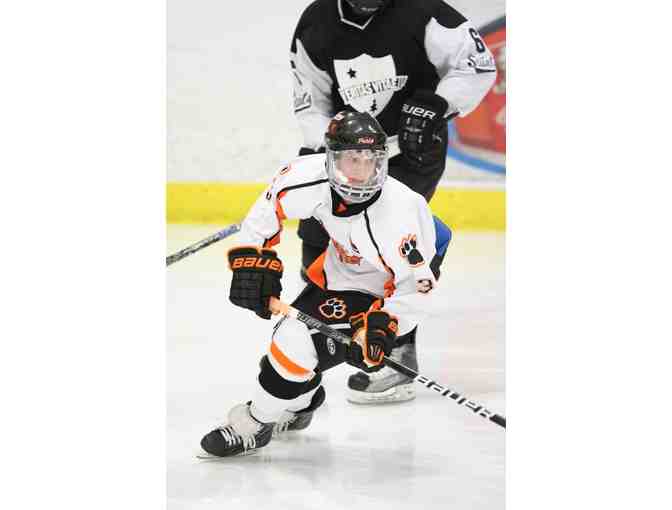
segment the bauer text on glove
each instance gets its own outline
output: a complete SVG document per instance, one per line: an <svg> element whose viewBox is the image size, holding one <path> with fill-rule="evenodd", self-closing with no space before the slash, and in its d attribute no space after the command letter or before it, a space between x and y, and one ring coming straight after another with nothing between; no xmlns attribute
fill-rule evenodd
<svg viewBox="0 0 672 510"><path fill-rule="evenodd" d="M269 302L271 297L279 298L282 289L281 282L283 271L283 265L274 250L249 246L231 248L228 254L229 263L233 274L230 290L230 301L236 305L253 311L261 318L270 319L271 315L269 308Z"/></svg>
<svg viewBox="0 0 672 510"><path fill-rule="evenodd" d="M420 169L429 165L435 164L443 160L447 144L447 127L445 115L449 107L447 101L442 97L428 90L418 90L403 104L398 132L399 136L399 146L403 156L412 168Z"/></svg>

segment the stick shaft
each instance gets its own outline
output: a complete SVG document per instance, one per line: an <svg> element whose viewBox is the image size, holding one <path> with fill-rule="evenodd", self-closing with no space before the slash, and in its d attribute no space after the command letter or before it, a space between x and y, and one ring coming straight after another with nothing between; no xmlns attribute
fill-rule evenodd
<svg viewBox="0 0 672 510"><path fill-rule="evenodd" d="M183 249L167 257L166 258L166 265L168 266L213 244L239 231L241 226L238 224L228 226L224 229L217 232L206 238Z"/></svg>
<svg viewBox="0 0 672 510"><path fill-rule="evenodd" d="M436 391L442 396L449 398L459 405L463 405L478 415L506 429L506 418L494 413L483 406L452 390L422 375L408 367L385 356L383 360L384 364L432 390ZM326 336L343 344L350 345L352 338L330 327L324 323L272 297L270 306L272 313L279 313L296 319L310 327L316 329Z"/></svg>

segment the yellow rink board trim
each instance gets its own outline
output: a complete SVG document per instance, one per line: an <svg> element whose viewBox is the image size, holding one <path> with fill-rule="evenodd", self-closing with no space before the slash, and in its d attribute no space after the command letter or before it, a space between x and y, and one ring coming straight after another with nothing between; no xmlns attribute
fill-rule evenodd
<svg viewBox="0 0 672 510"><path fill-rule="evenodd" d="M251 206L266 188L268 184L206 183L181 183L173 182L167 184L167 223L210 224L219 224L234 223L242 220ZM433 213L440 218L454 230L505 230L505 191L466 188L462 189L444 188L439 187L430 203Z"/></svg>

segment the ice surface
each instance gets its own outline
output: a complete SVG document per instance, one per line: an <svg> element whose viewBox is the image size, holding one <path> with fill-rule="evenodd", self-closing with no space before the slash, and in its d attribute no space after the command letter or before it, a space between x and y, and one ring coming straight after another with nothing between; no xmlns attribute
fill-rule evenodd
<svg viewBox="0 0 672 510"><path fill-rule="evenodd" d="M225 418L230 407L250 398L258 370L258 361L268 348L273 321L264 321L245 310L234 308L227 300L230 275L225 262L226 249L235 244L235 235L167 268L167 476L169 509L331 510L456 509L472 510L504 508L505 431L418 384L416 401L380 407L358 406L345 401L345 381L353 369L345 364L324 373L327 400L308 429L275 441L252 456L213 461L195 459L200 438ZM442 301L441 312L419 327L418 354L421 373L464 394L495 412L505 415L504 331L504 235L495 233L457 233L442 267L443 275L434 298ZM288 301L301 289L298 273L299 245L294 229L286 229L278 251L285 264L283 300ZM220 227L168 226L168 250L170 254L212 233Z"/></svg>

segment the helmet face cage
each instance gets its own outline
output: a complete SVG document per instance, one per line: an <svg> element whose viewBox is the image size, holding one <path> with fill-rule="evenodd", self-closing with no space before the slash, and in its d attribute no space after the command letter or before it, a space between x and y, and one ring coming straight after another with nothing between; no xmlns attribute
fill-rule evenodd
<svg viewBox="0 0 672 510"><path fill-rule="evenodd" d="M367 201L382 188L388 173L388 165L387 148L359 148L335 150L327 147L326 152L326 163L328 178L331 186L344 200L350 203L361 203ZM355 178L357 172L361 173L362 169L369 170L365 180ZM352 165L353 159L358 161L356 170Z"/></svg>

